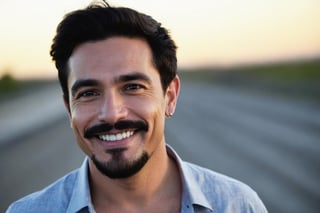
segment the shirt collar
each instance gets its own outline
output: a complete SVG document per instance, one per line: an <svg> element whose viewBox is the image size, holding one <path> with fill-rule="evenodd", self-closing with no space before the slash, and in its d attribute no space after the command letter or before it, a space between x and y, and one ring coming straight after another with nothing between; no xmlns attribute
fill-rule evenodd
<svg viewBox="0 0 320 213"><path fill-rule="evenodd" d="M85 159L78 171L77 177L73 187L72 195L70 200L67 212L70 213L78 212L86 208L92 209L91 198L90 193L88 176L89 172L88 167L88 160L86 157ZM91 212L93 211L88 211Z"/></svg>
<svg viewBox="0 0 320 213"><path fill-rule="evenodd" d="M212 211L213 207L211 206L203 192L202 193L201 188L199 185L199 181L194 178L194 174L186 164L182 160L176 152L169 145L165 145L167 146L167 152L170 157L175 160L178 166L180 171L183 189L182 200L184 202L191 203L189 204L200 206ZM91 210L93 210L90 193L89 183L88 176L89 172L88 165L88 160L86 157L81 167L79 168L78 175L74 184L73 189L72 195L70 201L67 212L73 213L77 212L85 208L89 208L90 212L95 212Z"/></svg>
<svg viewBox="0 0 320 213"><path fill-rule="evenodd" d="M190 167L185 164L179 156L174 150L173 148L168 145L167 146L167 152L169 156L175 160L180 170L180 173L182 181L183 188L182 201L185 202L192 204L193 207L198 206L196 207L201 207L205 208L210 211L213 211L213 207L210 204L205 195L201 190L201 188L199 180L196 180L195 177L194 173L190 168Z"/></svg>

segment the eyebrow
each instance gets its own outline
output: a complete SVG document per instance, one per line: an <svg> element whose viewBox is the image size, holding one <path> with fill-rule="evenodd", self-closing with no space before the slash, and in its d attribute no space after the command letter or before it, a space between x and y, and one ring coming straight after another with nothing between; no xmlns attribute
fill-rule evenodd
<svg viewBox="0 0 320 213"><path fill-rule="evenodd" d="M117 83L121 83L131 81L138 80L142 80L150 84L152 82L150 78L146 75L145 74L136 72L137 73L132 73L119 76L116 80Z"/></svg>
<svg viewBox="0 0 320 213"><path fill-rule="evenodd" d="M91 79L80 79L82 80L78 80L72 85L71 89L71 93L73 97L77 91L82 87L96 86L100 84L99 83L97 80Z"/></svg>

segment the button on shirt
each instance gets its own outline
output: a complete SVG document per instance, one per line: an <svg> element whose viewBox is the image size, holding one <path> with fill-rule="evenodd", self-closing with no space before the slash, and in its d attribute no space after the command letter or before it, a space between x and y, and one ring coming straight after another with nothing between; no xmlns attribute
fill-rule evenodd
<svg viewBox="0 0 320 213"><path fill-rule="evenodd" d="M181 178L183 189L181 203L181 213L204 212L210 212L221 213L225 212L236 213L254 212L259 213L267 212L266 208L255 192L251 188L239 181L215 172L187 162L182 161L175 151L169 146L167 146L167 152L170 157L175 160L180 170ZM90 188L88 178L88 159L86 158L80 168L68 174L43 190L29 195L15 202L8 208L7 213L45 213L96 213L91 201L90 192Z"/></svg>

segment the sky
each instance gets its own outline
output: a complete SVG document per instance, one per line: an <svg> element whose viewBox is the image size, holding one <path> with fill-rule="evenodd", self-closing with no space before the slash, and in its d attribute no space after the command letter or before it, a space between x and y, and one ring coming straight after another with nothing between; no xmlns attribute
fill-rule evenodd
<svg viewBox="0 0 320 213"><path fill-rule="evenodd" d="M109 0L110 5L130 7L153 17L169 30L178 47L178 64L179 68L206 66L230 66L248 63L258 63L272 61L304 58L320 56L320 0L199 0L195 1L185 0L163 0L159 1L143 0ZM56 77L57 73L49 55L49 51L52 39L55 34L56 27L66 13L72 10L83 8L89 4L92 0L56 0L52 1L34 0L23 1L19 0L0 0L0 76L8 72L18 78L33 78Z"/></svg>

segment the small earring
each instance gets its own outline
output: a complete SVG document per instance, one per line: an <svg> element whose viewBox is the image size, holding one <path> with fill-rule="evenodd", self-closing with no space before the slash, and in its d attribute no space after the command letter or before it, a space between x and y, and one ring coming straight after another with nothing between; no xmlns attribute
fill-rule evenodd
<svg viewBox="0 0 320 213"><path fill-rule="evenodd" d="M169 113L167 113L165 114L167 118L171 118L173 115L173 113L171 112Z"/></svg>

